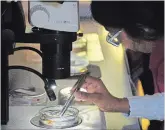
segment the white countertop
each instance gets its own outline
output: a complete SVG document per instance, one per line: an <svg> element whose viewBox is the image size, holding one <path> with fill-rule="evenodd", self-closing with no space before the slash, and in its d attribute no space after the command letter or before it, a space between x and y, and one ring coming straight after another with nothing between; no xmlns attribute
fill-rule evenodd
<svg viewBox="0 0 165 130"><path fill-rule="evenodd" d="M123 50L121 46L117 48L118 47L113 47L113 46L105 42L107 31L106 33L104 29L98 29L98 32L100 39L104 57L104 61L92 63L93 64L97 65L100 67L102 75L102 78L101 78L109 91L115 96L119 97L123 97L132 96L132 94L126 71L124 60ZM130 129L136 128L136 130L140 129L138 119L129 118L125 117L122 113L105 113L105 116L107 129L115 129L120 130L125 126L129 125L133 125L134 126ZM13 56L17 58L16 59L12 57L10 60L12 64L13 65L20 63L22 64L20 65L26 65L26 63L22 62L21 62L23 55L20 55L24 53L22 52L16 52L15 56ZM70 79L72 80L58 80L56 81L60 86L65 87L71 86L77 81L74 79ZM28 66L38 70L41 71L41 65L39 64L28 64ZM52 104L56 104L58 102L56 101L54 102L52 102ZM36 79L32 79L30 80L34 80L38 81ZM60 89L58 88L57 87L58 90L57 91ZM94 115L93 115L94 117L96 116Z"/></svg>
<svg viewBox="0 0 165 130"><path fill-rule="evenodd" d="M38 114L38 111L44 106L13 106L9 108L10 115L10 119L7 126L2 126L2 129L5 130L15 130L26 129L30 130L35 129L43 129L45 128L40 128L35 126L31 124L30 120L36 115ZM100 112L97 107L93 106L77 106L77 109L79 109L79 117L81 117L82 121L83 122L79 125L68 129L75 129L80 130L89 129L93 130L100 129L98 130L105 129L106 129L105 119L103 115L104 115L103 112ZM55 130L54 128L53 130Z"/></svg>

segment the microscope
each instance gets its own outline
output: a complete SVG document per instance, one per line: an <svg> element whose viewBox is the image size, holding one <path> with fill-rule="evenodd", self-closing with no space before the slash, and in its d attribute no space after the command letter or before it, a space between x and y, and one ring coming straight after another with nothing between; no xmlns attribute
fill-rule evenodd
<svg viewBox="0 0 165 130"><path fill-rule="evenodd" d="M1 77L2 84L1 85L1 100L2 98L1 107L1 124L6 125L9 120L9 77L8 73L9 69L21 69L32 72L39 76L44 81L45 85L45 90L50 101L56 100L56 96L54 92L56 86L55 79L62 79L70 77L70 53L72 50L72 42L76 41L77 37L77 33L79 29L79 15L78 8L79 4L78 1L72 1L68 0L62 1L44 1L37 0L33 1L28 1L28 16L29 22L32 26L31 32L25 33L26 28L24 11L22 6L21 1L1 1L1 38L2 36L1 44L2 50L1 48L2 59L1 68L2 72ZM13 55L15 51L19 51L20 50L29 50L34 51L40 55L42 59L42 73L40 73L35 70L31 68L26 67L17 65L18 66L9 66L8 61L8 56ZM40 43L40 51L34 48L28 47L15 47L16 43Z"/></svg>

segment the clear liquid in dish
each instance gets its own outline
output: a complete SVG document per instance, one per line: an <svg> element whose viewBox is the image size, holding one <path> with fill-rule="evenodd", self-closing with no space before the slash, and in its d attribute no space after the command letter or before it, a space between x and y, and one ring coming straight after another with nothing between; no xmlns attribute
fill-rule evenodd
<svg viewBox="0 0 165 130"><path fill-rule="evenodd" d="M57 106L53 107L49 107L45 108L40 111L41 116L40 118L40 122L45 125L51 126L55 128L59 128L63 127L68 128L66 127L75 126L73 125L78 124L79 120L78 113L79 113L78 109L71 107L70 106L66 112L65 112L63 116L60 116L61 111L63 107L64 106Z"/></svg>
<svg viewBox="0 0 165 130"><path fill-rule="evenodd" d="M44 114L50 117L58 118L62 118L70 116L74 116L75 113L71 111L66 111L63 116L60 116L61 111L57 110L47 110L49 111L45 111Z"/></svg>
<svg viewBox="0 0 165 130"><path fill-rule="evenodd" d="M63 107L64 106L56 105L58 106L46 107L44 108L39 111L39 115L34 117L33 119L32 117L31 123L36 126L38 127L47 128L62 129L67 128L74 127L80 124L81 124L82 120L80 117L78 117L79 110L73 107L69 107L66 112L65 112L63 116L60 116L61 111Z"/></svg>

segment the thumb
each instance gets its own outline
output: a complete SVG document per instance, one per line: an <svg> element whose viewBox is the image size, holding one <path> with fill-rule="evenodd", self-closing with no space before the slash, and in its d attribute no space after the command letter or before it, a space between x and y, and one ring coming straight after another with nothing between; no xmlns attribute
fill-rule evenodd
<svg viewBox="0 0 165 130"><path fill-rule="evenodd" d="M91 102L96 102L100 99L99 98L100 95L96 93L89 93L83 92L77 91L79 92L75 92L74 95L75 97L81 100Z"/></svg>

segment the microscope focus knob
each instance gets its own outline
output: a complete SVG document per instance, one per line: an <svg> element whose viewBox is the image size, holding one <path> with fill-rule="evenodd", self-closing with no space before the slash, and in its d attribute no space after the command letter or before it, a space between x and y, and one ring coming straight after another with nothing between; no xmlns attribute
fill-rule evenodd
<svg viewBox="0 0 165 130"><path fill-rule="evenodd" d="M50 14L46 8L41 6L42 5L37 5L33 7L30 9L30 15L31 23L33 26L42 27L44 27L47 23L48 25L48 23L50 19Z"/></svg>

